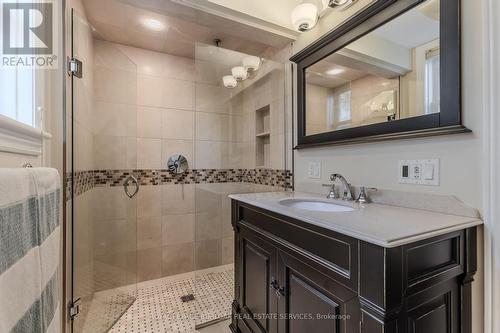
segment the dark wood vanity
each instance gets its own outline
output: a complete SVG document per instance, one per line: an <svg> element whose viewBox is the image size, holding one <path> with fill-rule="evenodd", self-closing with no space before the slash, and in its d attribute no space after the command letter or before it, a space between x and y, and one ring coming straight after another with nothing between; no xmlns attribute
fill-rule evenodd
<svg viewBox="0 0 500 333"><path fill-rule="evenodd" d="M233 315L230 327L233 332L306 333L360 332L371 333L413 332L420 333L471 332L471 283L476 270L476 227L469 228L391 248L376 245L298 220L255 207L232 199L232 222L235 233L235 299L232 307Z"/></svg>

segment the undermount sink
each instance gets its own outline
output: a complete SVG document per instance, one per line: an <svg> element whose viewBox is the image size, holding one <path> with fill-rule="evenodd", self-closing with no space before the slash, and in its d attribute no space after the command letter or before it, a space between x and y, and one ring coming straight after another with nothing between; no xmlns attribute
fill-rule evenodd
<svg viewBox="0 0 500 333"><path fill-rule="evenodd" d="M322 212L348 212L353 211L356 209L351 207L342 205L336 204L332 202L321 201L312 199L285 199L280 201L280 204L289 207L304 210Z"/></svg>

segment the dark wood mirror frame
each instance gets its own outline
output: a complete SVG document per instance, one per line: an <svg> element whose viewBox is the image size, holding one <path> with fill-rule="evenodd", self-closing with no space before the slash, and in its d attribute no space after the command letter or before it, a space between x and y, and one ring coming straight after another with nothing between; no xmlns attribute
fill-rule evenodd
<svg viewBox="0 0 500 333"><path fill-rule="evenodd" d="M466 133L471 131L462 125L461 104L461 65L460 0L440 0L440 45L441 63L440 74L441 104L440 113L419 116L387 122L368 125L311 135L306 135L306 96L305 69L413 8L425 2L425 0L378 0L374 4L355 15L347 21L300 52L289 59L297 64L296 84L297 90L297 125L298 133L296 149L314 146L368 142L450 134Z"/></svg>

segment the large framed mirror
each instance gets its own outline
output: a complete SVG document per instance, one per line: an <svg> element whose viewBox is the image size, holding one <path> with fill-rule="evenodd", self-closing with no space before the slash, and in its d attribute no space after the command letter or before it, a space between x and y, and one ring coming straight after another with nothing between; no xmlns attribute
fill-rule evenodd
<svg viewBox="0 0 500 333"><path fill-rule="evenodd" d="M315 145L340 144L470 132L462 123L461 109L460 0L378 0L372 5L356 15L339 27L290 59L297 64L297 118L298 135L296 149Z"/></svg>

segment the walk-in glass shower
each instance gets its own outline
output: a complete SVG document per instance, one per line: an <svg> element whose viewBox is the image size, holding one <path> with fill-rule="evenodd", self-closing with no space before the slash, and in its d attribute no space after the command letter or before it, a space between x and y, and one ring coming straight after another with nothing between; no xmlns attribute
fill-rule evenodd
<svg viewBox="0 0 500 333"><path fill-rule="evenodd" d="M289 186L291 174L286 154L287 138L285 134L286 110L285 84L287 77L285 65L274 61L226 49L218 45L193 41L189 35L184 36L193 49L185 55L133 46L103 38L82 12L73 9L71 31L72 57L81 62L82 76L73 75L70 93L72 108L68 112L69 125L67 131L70 193L67 214L72 226L73 258L72 301L79 300L80 313L73 321L73 332L173 332L192 331L228 318L233 298L233 261L234 245L229 194L283 190ZM233 68L246 66L247 79L233 82L237 87L229 88L224 85L224 76L231 75ZM168 159L179 160L179 154L186 159L187 169L176 168L179 164L168 165Z"/></svg>

